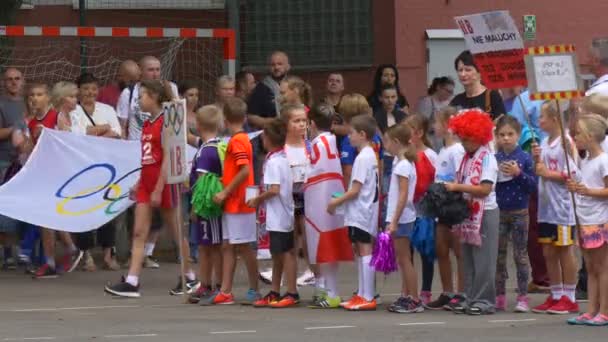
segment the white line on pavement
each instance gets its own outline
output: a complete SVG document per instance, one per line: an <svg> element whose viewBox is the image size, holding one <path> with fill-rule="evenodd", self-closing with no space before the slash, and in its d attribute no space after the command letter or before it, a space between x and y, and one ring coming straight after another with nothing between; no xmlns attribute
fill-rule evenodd
<svg viewBox="0 0 608 342"><path fill-rule="evenodd" d="M209 334L240 334L251 333L255 333L258 331L254 330L244 330L242 331L219 331L209 332Z"/></svg>
<svg viewBox="0 0 608 342"><path fill-rule="evenodd" d="M4 338L3 341L13 341L30 340L54 340L57 338L53 337L31 337L27 338Z"/></svg>
<svg viewBox="0 0 608 342"><path fill-rule="evenodd" d="M343 325L339 326L328 326L310 327L306 327L305 330L315 330L332 329L337 329L350 328L354 328L357 326L346 325Z"/></svg>
<svg viewBox="0 0 608 342"><path fill-rule="evenodd" d="M128 308L137 308L141 306L135 305L125 305L123 306L102 306L80 307L75 307L53 308L41 308L23 309L19 309L9 310L12 312L42 312L55 311L78 310L82 310L105 309Z"/></svg>
<svg viewBox="0 0 608 342"><path fill-rule="evenodd" d="M410 323L402 323L398 325L403 326L412 326L429 325L443 325L447 323L443 322L412 322Z"/></svg>
<svg viewBox="0 0 608 342"><path fill-rule="evenodd" d="M128 335L124 334L126 335L107 335L103 336L106 338L113 339L125 338L138 337L152 337L159 336L156 334L136 334Z"/></svg>
<svg viewBox="0 0 608 342"><path fill-rule="evenodd" d="M538 320L534 318L530 318L528 319L515 319L497 320L490 320L487 322L492 323L507 323L526 322L534 321Z"/></svg>

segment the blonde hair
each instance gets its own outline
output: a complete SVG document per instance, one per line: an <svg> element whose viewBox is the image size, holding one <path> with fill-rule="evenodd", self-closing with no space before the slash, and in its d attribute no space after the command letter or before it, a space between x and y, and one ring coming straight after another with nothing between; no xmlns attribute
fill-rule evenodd
<svg viewBox="0 0 608 342"><path fill-rule="evenodd" d="M305 106L310 107L312 106L312 90L310 85L299 77L295 76L288 76L281 82L287 82L288 88L292 90L296 90L299 96L301 101Z"/></svg>
<svg viewBox="0 0 608 342"><path fill-rule="evenodd" d="M597 94L593 94L584 98L581 104L581 109L583 114L597 114L601 116L606 119L608 118L608 96Z"/></svg>
<svg viewBox="0 0 608 342"><path fill-rule="evenodd" d="M393 125L387 129L386 134L388 138L397 140L405 149L403 156L406 159L412 162L416 160L417 153L416 149L410 142L412 135L412 131L410 127L406 125Z"/></svg>
<svg viewBox="0 0 608 342"><path fill-rule="evenodd" d="M578 121L578 126L583 134L593 139L596 143L601 144L604 140L606 136L606 131L608 128L608 124L605 118L600 115L596 114L587 114L580 117Z"/></svg>
<svg viewBox="0 0 608 342"><path fill-rule="evenodd" d="M401 124L410 126L413 130L422 131L422 135L421 139L424 145L428 147L432 146L428 138L429 125L429 121L422 115L417 113L413 113L404 120Z"/></svg>
<svg viewBox="0 0 608 342"><path fill-rule="evenodd" d="M343 118L348 124L355 116L366 114L371 115L372 111L367 100L363 95L357 93L353 93L344 95L341 100L339 106L338 111Z"/></svg>
<svg viewBox="0 0 608 342"><path fill-rule="evenodd" d="M78 88L76 84L72 82L60 81L55 84L52 89L50 95L51 100L51 104L55 109L59 109L61 107L63 99L68 96L69 96L75 92L78 92Z"/></svg>
<svg viewBox="0 0 608 342"><path fill-rule="evenodd" d="M451 117L455 116L458 112L456 108L451 106L447 106L438 111L436 116L438 121L447 126Z"/></svg>
<svg viewBox="0 0 608 342"><path fill-rule="evenodd" d="M216 89L222 88L222 86L228 83L232 83L235 87L236 86L234 78L228 75L223 75L219 77L216 82Z"/></svg>
<svg viewBox="0 0 608 342"><path fill-rule="evenodd" d="M220 108L214 105L206 105L196 110L196 119L197 125L207 132L218 132L221 127L223 119L223 114Z"/></svg>

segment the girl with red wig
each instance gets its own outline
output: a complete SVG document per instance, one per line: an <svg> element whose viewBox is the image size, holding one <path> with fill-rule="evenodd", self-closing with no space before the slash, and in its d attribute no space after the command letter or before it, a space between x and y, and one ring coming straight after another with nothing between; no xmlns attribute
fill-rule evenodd
<svg viewBox="0 0 608 342"><path fill-rule="evenodd" d="M445 183L447 190L462 192L469 203L471 211L470 217L454 228L461 241L461 254L466 300L453 308L455 313L466 313L470 315L491 314L495 312L495 301L496 297L495 278L498 249L499 213L495 192L495 185L497 180L498 168L497 162L488 145L493 139L493 124L489 115L479 110L466 110L451 118L449 122L449 129L460 138L466 153L457 171L455 183Z"/></svg>

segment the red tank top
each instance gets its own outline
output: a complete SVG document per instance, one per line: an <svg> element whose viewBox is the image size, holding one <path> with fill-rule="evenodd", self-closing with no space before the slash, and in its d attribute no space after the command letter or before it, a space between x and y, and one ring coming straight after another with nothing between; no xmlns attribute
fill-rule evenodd
<svg viewBox="0 0 608 342"><path fill-rule="evenodd" d="M417 152L417 159L415 163L417 181L416 183L414 197L414 203L420 201L430 186L434 182L435 176L435 169L431 162L424 151Z"/></svg>
<svg viewBox="0 0 608 342"><path fill-rule="evenodd" d="M163 156L162 137L162 129L164 120L164 116L162 114L153 120L148 120L144 122L142 130L141 141L142 150L141 153L141 164L143 168L156 167L160 168L162 165Z"/></svg>
<svg viewBox="0 0 608 342"><path fill-rule="evenodd" d="M45 115L44 117L40 119L35 117L30 120L28 124L28 128L33 141L35 145L42 131L43 127L46 128L55 129L57 125L58 116L58 112L51 108Z"/></svg>

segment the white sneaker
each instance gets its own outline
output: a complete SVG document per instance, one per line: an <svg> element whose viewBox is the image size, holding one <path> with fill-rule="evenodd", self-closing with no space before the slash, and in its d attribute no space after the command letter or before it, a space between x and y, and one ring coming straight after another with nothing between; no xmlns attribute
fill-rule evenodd
<svg viewBox="0 0 608 342"><path fill-rule="evenodd" d="M307 286L311 286L315 284L315 277L313 272L309 269L307 269L304 273L297 278L297 285L301 287Z"/></svg>
<svg viewBox="0 0 608 342"><path fill-rule="evenodd" d="M144 260L143 266L146 268L158 269L161 266L149 256L147 256Z"/></svg>
<svg viewBox="0 0 608 342"><path fill-rule="evenodd" d="M262 277L264 281L270 284L272 281L272 273L273 275L272 269L268 269L268 270L260 272L260 277Z"/></svg>

